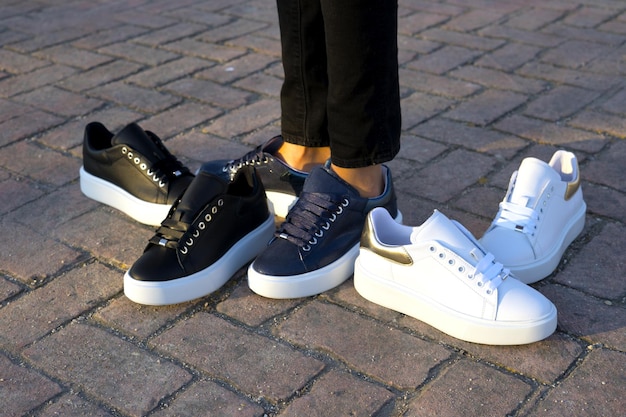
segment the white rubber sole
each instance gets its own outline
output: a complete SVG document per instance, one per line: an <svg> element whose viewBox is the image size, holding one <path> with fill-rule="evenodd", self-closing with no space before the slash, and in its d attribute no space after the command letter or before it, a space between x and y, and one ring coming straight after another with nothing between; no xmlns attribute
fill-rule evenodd
<svg viewBox="0 0 626 417"><path fill-rule="evenodd" d="M325 267L307 273L291 276L276 276L261 274L254 269L254 261L248 269L248 284L250 289L255 293L264 297L276 299L286 299L306 297L316 295L322 293L338 286L348 279L354 272L355 261L359 253L359 243L357 243L338 259ZM395 220L400 224L402 221L402 215L398 210L398 214Z"/></svg>
<svg viewBox="0 0 626 417"><path fill-rule="evenodd" d="M551 253L536 261L529 264L513 266L511 265L505 265L517 279L527 284L534 283L552 274L559 264L566 249L583 230L585 222L586 206L584 202L583 205L562 231L558 241L560 242Z"/></svg>
<svg viewBox="0 0 626 417"><path fill-rule="evenodd" d="M531 343L544 339L549 336L555 331L557 324L557 310L552 304L552 311L544 317L533 321L517 322L500 322L469 317L424 297L419 294L388 280L369 273L367 268L358 257L355 263L354 284L358 293L366 299L374 303L417 319L453 337L470 342L491 345L518 345Z"/></svg>
<svg viewBox="0 0 626 417"><path fill-rule="evenodd" d="M134 196L123 189L105 180L90 174L81 166L80 171L80 187L83 194L89 198L117 209L123 212L135 220L141 223L153 226L159 226L168 215L171 205L146 202Z"/></svg>
<svg viewBox="0 0 626 417"><path fill-rule="evenodd" d="M266 246L273 235L275 228L274 218L270 215L264 223L236 243L215 263L204 269L188 276L168 281L142 281L133 279L127 271L124 276L124 292L127 298L139 304L154 305L169 305L188 301L205 296L219 289L243 266L258 255Z"/></svg>
<svg viewBox="0 0 626 417"><path fill-rule="evenodd" d="M266 191L269 209L273 212L275 216L283 218L287 216L288 212L295 204L298 198L294 195L287 194L276 192L270 191Z"/></svg>

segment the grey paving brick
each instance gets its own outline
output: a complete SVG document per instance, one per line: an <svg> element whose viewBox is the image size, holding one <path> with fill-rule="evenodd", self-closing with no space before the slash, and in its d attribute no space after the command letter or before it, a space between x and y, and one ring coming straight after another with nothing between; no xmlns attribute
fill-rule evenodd
<svg viewBox="0 0 626 417"><path fill-rule="evenodd" d="M492 53L482 57L476 61L476 65L492 68L504 71L512 71L524 64L535 59L542 50L541 48L535 46L516 43L509 43Z"/></svg>
<svg viewBox="0 0 626 417"><path fill-rule="evenodd" d="M520 380L483 364L465 360L461 360L445 370L436 378L426 390L415 398L410 404L405 416L416 416L428 414L433 410L437 410L437 415L442 417L464 415L501 416L512 412L518 408L520 402L531 392L531 386Z"/></svg>
<svg viewBox="0 0 626 417"><path fill-rule="evenodd" d="M493 168L494 160L482 154L473 153L462 149L458 149L448 154L443 159L438 160L419 171L420 182L405 186L399 183L396 189L410 194L420 196L443 203L454 197L486 175Z"/></svg>
<svg viewBox="0 0 626 417"><path fill-rule="evenodd" d="M552 121L557 121L567 117L582 109L599 97L598 93L593 91L585 90L579 88L566 86L558 86L536 99L529 102L524 114L529 116Z"/></svg>
<svg viewBox="0 0 626 417"><path fill-rule="evenodd" d="M588 212L616 219L623 223L626 221L626 213L623 209L626 205L626 196L618 191L605 186L586 183L583 186L583 190Z"/></svg>
<svg viewBox="0 0 626 417"><path fill-rule="evenodd" d="M160 400L171 395L191 380L192 376L182 368L147 351L140 349L128 342L112 336L109 332L87 324L75 323L45 338L24 351L24 356L34 364L57 378L73 380L88 394L113 407L134 416L144 415L156 407Z"/></svg>
<svg viewBox="0 0 626 417"><path fill-rule="evenodd" d="M593 237L567 264L564 269L557 274L555 281L580 290L603 299L615 299L619 300L626 296L626 282L622 280L616 280L615 277L622 277L626 275L626 265L619 254L626 253L626 242L619 238L626 232L624 226L613 223L607 223L599 234Z"/></svg>
<svg viewBox="0 0 626 417"><path fill-rule="evenodd" d="M445 116L459 121L471 123L480 126L484 126L489 124L504 116L511 111L524 104L528 100L527 96L511 92L489 90L470 98L445 114Z"/></svg>
<svg viewBox="0 0 626 417"><path fill-rule="evenodd" d="M240 134L250 132L268 124L280 118L280 103L276 100L262 99L242 108L235 110L216 119L213 123L206 127L205 131L221 137L228 138Z"/></svg>
<svg viewBox="0 0 626 417"><path fill-rule="evenodd" d="M626 371L625 367L626 359L624 353L605 350L597 350L593 349L585 360L568 378L551 390L545 399L538 404L532 415L566 415L570 416L611 415L621 414L626 407L626 399L623 395Z"/></svg>
<svg viewBox="0 0 626 417"><path fill-rule="evenodd" d="M31 72L19 74L0 80L0 96L9 97L23 93L32 91L36 88L56 83L76 73L76 69L61 65L53 64L35 70Z"/></svg>
<svg viewBox="0 0 626 417"><path fill-rule="evenodd" d="M545 122L519 115L512 115L495 123L494 127L499 130L505 131L533 141L539 144L547 144L555 146L568 147L577 150L589 152L596 152L600 150L605 146L607 139L603 135L593 132L572 128L558 124Z"/></svg>
<svg viewBox="0 0 626 417"><path fill-rule="evenodd" d="M181 102L181 98L170 94L169 93L131 85L118 81L94 88L89 90L88 94L95 97L125 106L137 111L150 114L163 111Z"/></svg>
<svg viewBox="0 0 626 417"><path fill-rule="evenodd" d="M210 81L191 78L185 78L165 85L163 90L182 97L191 98L226 109L234 109L247 103L251 98L252 94L239 89L221 85Z"/></svg>
<svg viewBox="0 0 626 417"><path fill-rule="evenodd" d="M217 416L224 417L255 417L264 415L264 411L262 407L253 403L248 399L242 398L212 381L199 381L186 389L171 402L167 407L164 407L152 415L160 417L172 416L181 417Z"/></svg>
<svg viewBox="0 0 626 417"><path fill-rule="evenodd" d="M21 287L15 283L10 281L5 278L0 278L0 303L2 303L9 298L18 294L22 291Z"/></svg>
<svg viewBox="0 0 626 417"><path fill-rule="evenodd" d="M482 54L478 51L455 46L446 46L432 53L422 56L416 60L407 64L407 67L419 71L423 71L436 74L443 74L464 64L475 59Z"/></svg>
<svg viewBox="0 0 626 417"><path fill-rule="evenodd" d="M4 237L0 254L0 262L2 269L26 284L34 284L45 278L55 274L66 265L70 265L85 258L84 254L42 234L46 232L43 230L38 233L29 228L4 219L0 224ZM28 253L34 255L26 259L23 256Z"/></svg>
<svg viewBox="0 0 626 417"><path fill-rule="evenodd" d="M277 328L277 334L299 345L330 352L348 365L386 384L402 389L408 389L420 385L427 379L429 371L450 356L450 352L439 346L426 343L422 340L393 328L358 316L333 305L314 302L300 309Z"/></svg>
<svg viewBox="0 0 626 417"><path fill-rule="evenodd" d="M416 92L407 97L403 98L401 102L402 114L402 126L403 130L408 130L412 127L441 113L454 104L454 101L446 98Z"/></svg>
<svg viewBox="0 0 626 417"><path fill-rule="evenodd" d="M3 400L2 413L7 416L23 415L33 408L43 403L61 392L62 388L57 384L44 376L39 374L35 371L12 363L6 356L0 354L0 394Z"/></svg>
<svg viewBox="0 0 626 417"><path fill-rule="evenodd" d="M585 110L573 118L569 123L572 126L597 132L602 132L622 139L626 138L626 119L618 115L612 115L591 110Z"/></svg>
<svg viewBox="0 0 626 417"><path fill-rule="evenodd" d="M418 91L454 98L462 98L475 93L481 89L479 85L466 81L450 79L451 78L405 69L400 69L400 86L407 87Z"/></svg>
<svg viewBox="0 0 626 417"><path fill-rule="evenodd" d="M42 410L38 415L45 417L56 417L58 416L73 417L89 416L94 417L112 417L114 414L96 405L85 400L75 393L69 393L71 394L66 394Z"/></svg>
<svg viewBox="0 0 626 417"><path fill-rule="evenodd" d="M43 194L42 190L30 181L19 178L9 178L0 182L0 192L3 197L0 201L0 213L8 213L26 203L35 199Z"/></svg>
<svg viewBox="0 0 626 417"><path fill-rule="evenodd" d="M552 284L541 288L541 292L555 304L559 313L558 317L559 327L565 331L576 335L590 343L601 343L624 351L626 347L626 335L623 330L626 323L626 310L622 303L608 300L600 300L573 289Z"/></svg>
<svg viewBox="0 0 626 417"><path fill-rule="evenodd" d="M373 416L388 402L393 398L393 394L384 388L367 383L355 376L331 371L314 384L309 394L303 397L296 398L279 416L302 416L319 417L331 415L338 416L344 415L349 416Z"/></svg>
<svg viewBox="0 0 626 417"><path fill-rule="evenodd" d="M237 327L220 318L201 312L180 323L151 341L151 346L198 368L212 377L227 381L250 395L264 397L273 402L289 398L324 368L324 364L316 359L308 357L286 345Z"/></svg>
<svg viewBox="0 0 626 417"><path fill-rule="evenodd" d="M249 326L256 327L276 316L280 316L300 304L301 300L278 300L266 299L255 294L248 288L246 279L237 287L227 299L217 304L216 309L219 312L235 319Z"/></svg>
<svg viewBox="0 0 626 417"><path fill-rule="evenodd" d="M55 278L48 284L27 293L15 300L0 310L1 323L0 342L4 348L14 350L19 349L43 336L59 326L117 293L121 290L121 280L111 279L116 276L110 269L96 263L73 269L68 273ZM46 308L42 309L43 304Z"/></svg>
<svg viewBox="0 0 626 417"><path fill-rule="evenodd" d="M432 119L412 130L413 133L427 138L448 144L461 146L470 149L500 157L510 158L521 149L527 145L527 142L513 136L482 128L438 118L439 119Z"/></svg>

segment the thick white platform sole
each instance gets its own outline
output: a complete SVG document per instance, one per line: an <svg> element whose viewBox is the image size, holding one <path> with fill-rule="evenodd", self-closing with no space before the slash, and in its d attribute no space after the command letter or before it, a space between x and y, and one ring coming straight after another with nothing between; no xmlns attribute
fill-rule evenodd
<svg viewBox="0 0 626 417"><path fill-rule="evenodd" d="M80 187L83 194L91 199L115 208L123 212L135 220L141 223L153 226L159 226L167 216L171 207L169 204L157 204L144 201L134 196L123 189L105 180L90 174L81 166L80 171Z"/></svg>
<svg viewBox="0 0 626 417"><path fill-rule="evenodd" d="M248 284L251 290L259 295L269 298L278 299L286 299L306 297L316 295L322 293L338 286L348 279L354 272L355 260L359 253L359 242L352 247L342 256L332 263L322 268L307 273L291 276L276 276L261 274L254 269L254 261L248 269ZM398 211L396 222L402 223L402 214Z"/></svg>
<svg viewBox="0 0 626 417"><path fill-rule="evenodd" d="M356 291L366 299L374 303L417 319L455 338L469 342L492 345L518 345L532 343L543 339L549 336L555 331L557 324L557 310L552 304L552 310L545 316L535 320L522 322L500 322L482 319L464 315L393 282L370 273L359 257L355 262L354 283ZM389 262L381 258L380 262Z"/></svg>
<svg viewBox="0 0 626 417"><path fill-rule="evenodd" d="M276 192L270 191L266 191L269 209L273 212L275 216L283 218L287 216L288 212L293 206L296 202L298 198L294 195L287 194Z"/></svg>
<svg viewBox="0 0 626 417"><path fill-rule="evenodd" d="M270 215L266 221L235 244L217 261L208 267L191 275L168 281L145 281L135 280L127 271L124 276L124 293L131 300L139 304L154 305L166 305L184 302L208 295L221 287L242 267L257 256L266 246L273 235L275 228L274 218Z"/></svg>
<svg viewBox="0 0 626 417"><path fill-rule="evenodd" d="M583 205L562 230L557 243L552 252L539 259L534 262L523 265L505 265L517 279L527 284L536 282L552 274L559 264L566 249L583 230L585 222L586 205L584 202Z"/></svg>

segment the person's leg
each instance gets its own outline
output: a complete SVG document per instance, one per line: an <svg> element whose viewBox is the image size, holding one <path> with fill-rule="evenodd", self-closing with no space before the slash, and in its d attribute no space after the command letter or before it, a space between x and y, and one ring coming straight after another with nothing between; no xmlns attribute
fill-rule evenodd
<svg viewBox="0 0 626 417"><path fill-rule="evenodd" d="M281 40L283 68L285 76L281 91L281 133L285 142L276 155L294 168L308 172L315 166L324 163L330 156L329 140L327 125L326 103L328 86L324 23L319 0L277 0Z"/></svg>

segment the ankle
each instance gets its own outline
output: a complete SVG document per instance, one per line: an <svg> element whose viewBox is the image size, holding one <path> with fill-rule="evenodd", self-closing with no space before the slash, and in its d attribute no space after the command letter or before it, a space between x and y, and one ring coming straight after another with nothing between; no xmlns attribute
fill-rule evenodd
<svg viewBox="0 0 626 417"><path fill-rule="evenodd" d="M331 164L331 168L338 176L356 189L363 198L372 198L380 196L384 191L385 183L381 164L358 168L344 168Z"/></svg>
<svg viewBox="0 0 626 417"><path fill-rule="evenodd" d="M276 153L277 156L291 167L300 171L309 172L315 167L324 164L330 157L330 147L308 147L284 142L283 144Z"/></svg>

